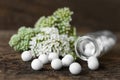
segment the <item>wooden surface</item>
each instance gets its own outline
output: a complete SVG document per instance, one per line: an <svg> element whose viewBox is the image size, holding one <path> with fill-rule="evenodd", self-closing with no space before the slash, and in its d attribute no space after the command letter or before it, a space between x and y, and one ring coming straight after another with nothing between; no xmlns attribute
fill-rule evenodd
<svg viewBox="0 0 120 80"><path fill-rule="evenodd" d="M68 68L64 68L59 71L53 71L55 70L51 69L50 64L44 66L44 68L40 71L33 71L30 66L30 62L23 62L20 57L20 54L16 52L11 48L9 47L8 43L10 36L16 32L14 31L2 31L4 30L0 31L0 80L120 80L120 37L120 33L118 32L114 33L117 35L118 39L118 41L115 47L111 50L106 54L100 58L100 68L98 70L94 71L89 70L87 67L87 66L86 62L79 60L79 61L81 64L83 69L81 74L77 75L78 76L71 75L69 71L68 72ZM80 34L89 32L87 31L86 31L80 30Z"/></svg>
<svg viewBox="0 0 120 80"><path fill-rule="evenodd" d="M16 30L21 26L23 25L33 27L34 23L36 22L38 18L44 15L45 16L51 15L57 8L68 7L73 11L74 11L73 19L72 24L76 26L76 27L81 29L82 28L86 29L86 28L94 30L100 30L107 29L111 30L115 32L117 31L118 33L120 30L120 0L0 0L0 29L5 30Z"/></svg>

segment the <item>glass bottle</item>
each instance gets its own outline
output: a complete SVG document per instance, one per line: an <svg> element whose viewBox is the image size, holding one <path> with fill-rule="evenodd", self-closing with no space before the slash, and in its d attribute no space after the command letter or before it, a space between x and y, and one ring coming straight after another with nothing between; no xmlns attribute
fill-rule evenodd
<svg viewBox="0 0 120 80"><path fill-rule="evenodd" d="M102 55L114 46L116 42L116 37L112 32L108 31L100 31L98 32L90 33L83 36L81 36L76 40L75 45L75 51L78 57L83 60L87 61L88 58L92 56L99 57Z"/></svg>

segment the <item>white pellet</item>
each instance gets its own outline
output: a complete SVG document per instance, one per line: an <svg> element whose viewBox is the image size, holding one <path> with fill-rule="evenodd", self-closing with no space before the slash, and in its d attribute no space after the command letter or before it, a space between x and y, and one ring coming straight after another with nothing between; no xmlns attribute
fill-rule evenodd
<svg viewBox="0 0 120 80"><path fill-rule="evenodd" d="M85 45L85 51L84 52L86 53L83 53L87 56L90 56L94 54L95 50L95 47L93 43L91 42L89 42L89 43Z"/></svg>
<svg viewBox="0 0 120 80"><path fill-rule="evenodd" d="M62 63L60 59L53 59L51 63L51 67L55 70L58 70L62 68Z"/></svg>
<svg viewBox="0 0 120 80"><path fill-rule="evenodd" d="M82 70L81 65L79 63L75 62L73 63L69 66L69 70L71 73L72 74L76 75L80 73Z"/></svg>
<svg viewBox="0 0 120 80"><path fill-rule="evenodd" d="M31 62L31 66L33 70L39 70L43 68L43 64L39 59L35 59Z"/></svg>
<svg viewBox="0 0 120 80"><path fill-rule="evenodd" d="M101 52L103 50L103 46L102 41L100 38L97 38L96 41L99 46Z"/></svg>
<svg viewBox="0 0 120 80"><path fill-rule="evenodd" d="M55 59L59 57L57 53L52 53L54 52L50 53L49 52L48 59L49 61L53 61L51 60Z"/></svg>
<svg viewBox="0 0 120 80"><path fill-rule="evenodd" d="M91 57L89 57L88 60L88 68L92 70L95 70L99 68L99 62L97 58L93 56Z"/></svg>
<svg viewBox="0 0 120 80"><path fill-rule="evenodd" d="M63 66L67 67L75 60L69 57L64 57L63 59L62 57L62 62Z"/></svg>
<svg viewBox="0 0 120 80"><path fill-rule="evenodd" d="M45 54L40 55L38 58L41 62L42 61L43 64L47 64L48 62L48 56Z"/></svg>
<svg viewBox="0 0 120 80"><path fill-rule="evenodd" d="M65 58L69 58L73 61L74 61L74 57L72 55L68 54L63 57Z"/></svg>
<svg viewBox="0 0 120 80"><path fill-rule="evenodd" d="M110 44L110 46L113 46L116 42L113 38L109 38L108 40Z"/></svg>
<svg viewBox="0 0 120 80"><path fill-rule="evenodd" d="M24 51L21 55L22 60L25 61L30 61L32 59L32 55L30 51Z"/></svg>

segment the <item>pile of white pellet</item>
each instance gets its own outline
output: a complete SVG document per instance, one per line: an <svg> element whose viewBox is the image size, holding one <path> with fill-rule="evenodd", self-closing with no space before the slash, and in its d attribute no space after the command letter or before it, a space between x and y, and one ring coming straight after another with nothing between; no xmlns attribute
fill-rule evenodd
<svg viewBox="0 0 120 80"><path fill-rule="evenodd" d="M42 54L37 58L35 59L34 60L30 51L24 51L21 55L22 60L24 61L28 61L32 60L31 64L31 68L34 70L41 70L42 69L44 65L51 63L51 68L55 70L59 70L63 67L68 67L71 74L77 75L78 74L82 71L82 67L81 67L80 63L74 61L74 60L73 56L69 54L65 55L62 59L60 59L58 54L56 53L49 53L48 55L44 54ZM90 57L87 62L88 62L88 68L92 70L94 70L98 69L99 65L99 63L96 57Z"/></svg>

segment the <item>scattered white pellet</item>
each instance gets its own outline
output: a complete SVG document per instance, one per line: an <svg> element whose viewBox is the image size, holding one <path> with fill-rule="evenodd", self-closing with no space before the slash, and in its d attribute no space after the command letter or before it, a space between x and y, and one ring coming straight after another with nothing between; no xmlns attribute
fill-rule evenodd
<svg viewBox="0 0 120 80"><path fill-rule="evenodd" d="M43 68L43 63L38 59L34 59L31 64L32 69L35 70L39 70Z"/></svg>
<svg viewBox="0 0 120 80"><path fill-rule="evenodd" d="M110 50L108 49L112 46L109 44L112 44L108 41L104 41L102 42L103 46L103 50L105 51Z"/></svg>
<svg viewBox="0 0 120 80"><path fill-rule="evenodd" d="M73 62L74 60L74 59L72 55L68 54L63 57L65 58L70 58Z"/></svg>
<svg viewBox="0 0 120 80"><path fill-rule="evenodd" d="M67 67L75 60L69 57L64 57L63 59L62 57L62 62L63 66Z"/></svg>
<svg viewBox="0 0 120 80"><path fill-rule="evenodd" d="M91 42L89 42L89 43L85 45L85 51L84 52L86 53L83 53L87 56L92 56L93 55L95 51L95 47L93 43Z"/></svg>
<svg viewBox="0 0 120 80"><path fill-rule="evenodd" d="M24 51L21 55L22 60L25 61L30 61L32 59L32 55L30 51Z"/></svg>
<svg viewBox="0 0 120 80"><path fill-rule="evenodd" d="M107 37L102 35L100 38L103 40L101 41L107 41L108 40Z"/></svg>
<svg viewBox="0 0 120 80"><path fill-rule="evenodd" d="M54 52L50 53L49 52L48 59L49 61L53 61L51 60L55 59L59 57L57 53L52 53Z"/></svg>
<svg viewBox="0 0 120 80"><path fill-rule="evenodd" d="M102 41L100 38L97 38L96 41L99 46L101 52L103 50L103 46Z"/></svg>
<svg viewBox="0 0 120 80"><path fill-rule="evenodd" d="M116 42L113 38L109 38L108 40L110 44L110 46L116 45L115 44Z"/></svg>
<svg viewBox="0 0 120 80"><path fill-rule="evenodd" d="M88 59L87 63L88 61L88 68L92 70L95 70L99 68L99 62L97 58L93 56L89 58Z"/></svg>
<svg viewBox="0 0 120 80"><path fill-rule="evenodd" d="M45 54L41 54L38 58L43 64L47 64L48 62L48 56Z"/></svg>
<svg viewBox="0 0 120 80"><path fill-rule="evenodd" d="M52 59L51 66L54 70L58 70L62 68L62 63L60 59L54 59L53 61Z"/></svg>
<svg viewBox="0 0 120 80"><path fill-rule="evenodd" d="M76 75L80 73L82 69L80 64L76 62L72 63L69 67L69 71L72 72L70 73Z"/></svg>

